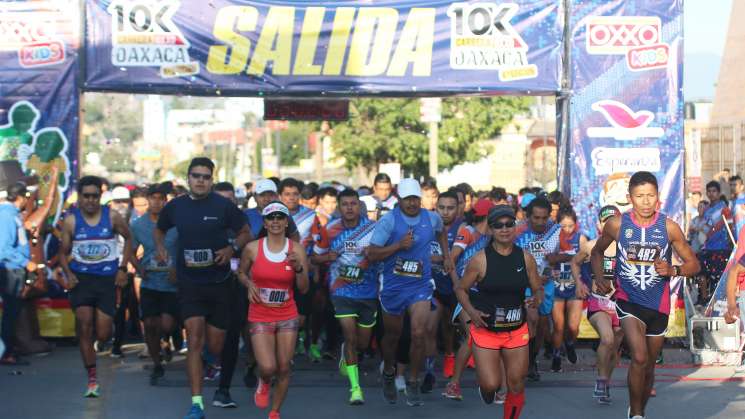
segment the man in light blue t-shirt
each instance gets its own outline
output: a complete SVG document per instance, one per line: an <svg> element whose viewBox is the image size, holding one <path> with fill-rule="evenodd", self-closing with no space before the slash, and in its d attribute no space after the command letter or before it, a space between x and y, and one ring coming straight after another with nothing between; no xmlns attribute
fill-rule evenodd
<svg viewBox="0 0 745 419"><path fill-rule="evenodd" d="M146 213L132 222L130 227L133 237L133 248L135 253L141 245L143 249L142 258L137 260L133 263L142 279L140 305L145 328L145 340L151 357L154 363L150 378L151 385L156 385L164 375L164 368L162 364L160 341L161 337L170 335L173 331L179 308L177 289L175 282L175 268L173 261L176 254L178 236L175 228L171 228L166 234L165 243L170 259L164 263L156 261L156 248L153 236L159 214L165 205L167 198L166 189L161 185L152 185L147 192L148 208Z"/></svg>

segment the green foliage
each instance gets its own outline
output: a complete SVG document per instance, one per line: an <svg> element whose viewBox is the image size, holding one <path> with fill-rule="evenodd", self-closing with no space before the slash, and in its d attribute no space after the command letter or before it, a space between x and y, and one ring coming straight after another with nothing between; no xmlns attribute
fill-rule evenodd
<svg viewBox="0 0 745 419"><path fill-rule="evenodd" d="M113 94L86 94L83 101L83 119L84 125L82 143L82 155L85 156L89 152L96 152L101 155L102 165L114 172L131 172L134 165L134 142L142 138L142 105L140 100L133 95Z"/></svg>
<svg viewBox="0 0 745 419"><path fill-rule="evenodd" d="M337 155L343 156L349 169L361 166L374 171L379 163L399 162L406 172L418 176L428 173L428 125L419 120L419 99L386 99L357 99L350 103L350 120L334 124L333 144ZM490 98L463 97L442 99L442 120L439 131L438 165L442 169L448 169L462 162L479 160L490 151L483 142L497 136L505 125L511 121L514 115L527 111L531 98L515 97L494 97Z"/></svg>

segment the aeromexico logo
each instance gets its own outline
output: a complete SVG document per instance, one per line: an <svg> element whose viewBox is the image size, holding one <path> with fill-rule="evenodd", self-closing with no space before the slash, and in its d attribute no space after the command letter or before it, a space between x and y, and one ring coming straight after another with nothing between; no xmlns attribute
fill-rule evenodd
<svg viewBox="0 0 745 419"><path fill-rule="evenodd" d="M664 130L660 127L654 127L650 126L654 120L654 114L648 110L644 110L634 111L625 104L621 102L613 100L602 100L594 103L591 107L594 111L600 112L604 117L608 125L601 127L589 127L587 130L587 136L591 138L613 138L617 140L634 140L642 138L661 138L664 134Z"/></svg>

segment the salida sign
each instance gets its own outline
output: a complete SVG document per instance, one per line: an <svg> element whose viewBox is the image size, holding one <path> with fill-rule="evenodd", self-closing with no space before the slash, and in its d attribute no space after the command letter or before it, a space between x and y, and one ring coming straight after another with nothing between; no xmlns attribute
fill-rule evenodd
<svg viewBox="0 0 745 419"><path fill-rule="evenodd" d="M322 83L326 91L352 91L407 90L411 92L443 90L511 90L555 91L559 88L560 56L563 35L554 0L499 2L450 2L376 1L374 7L361 7L356 1L338 1L331 6L274 5L223 0L211 1L208 8L203 3L172 0L114 0L104 8L103 1L88 0L88 45L88 73L86 86L91 89L124 88L124 79L132 90L132 82L149 83L154 87L182 84L189 90L211 87L225 93L249 90L277 91L286 94L296 91L317 91ZM101 66L102 60L110 62L111 67Z"/></svg>

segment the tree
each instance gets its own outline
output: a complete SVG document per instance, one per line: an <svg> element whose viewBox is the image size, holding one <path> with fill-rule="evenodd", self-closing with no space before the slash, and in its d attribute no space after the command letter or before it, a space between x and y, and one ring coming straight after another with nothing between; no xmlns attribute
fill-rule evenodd
<svg viewBox="0 0 745 419"><path fill-rule="evenodd" d="M333 124L333 145L337 154L345 158L347 168L351 169L361 166L374 171L380 163L399 162L405 171L416 176L428 173L428 125L419 121L419 99L359 99L350 102L350 120ZM490 152L483 142L497 136L503 127L512 120L514 115L527 111L531 99L519 97L467 98L447 98L443 100L439 137L438 167L446 169L467 161L476 161Z"/></svg>
<svg viewBox="0 0 745 419"><path fill-rule="evenodd" d="M86 94L83 103L83 126L81 146L85 156L89 151L101 154L101 164L112 172L131 172L134 165L133 153L134 142L142 138L142 104L134 95L114 94Z"/></svg>

